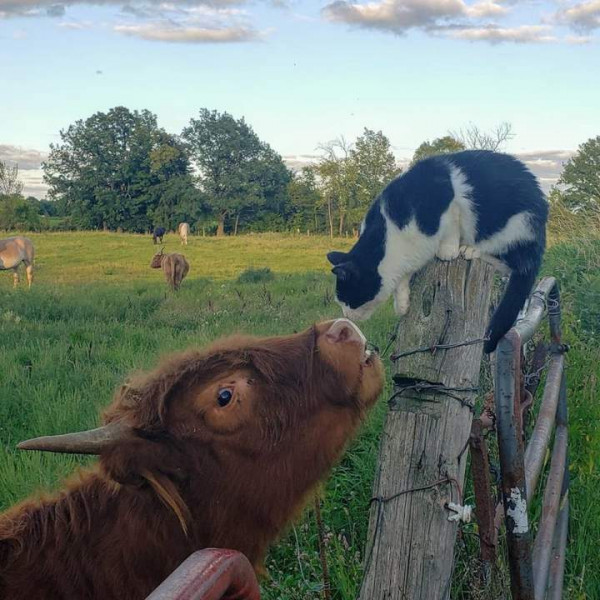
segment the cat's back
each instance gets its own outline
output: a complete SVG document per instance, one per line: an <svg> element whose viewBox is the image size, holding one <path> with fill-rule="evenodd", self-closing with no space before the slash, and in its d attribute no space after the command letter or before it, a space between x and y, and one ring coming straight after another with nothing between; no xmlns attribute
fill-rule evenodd
<svg viewBox="0 0 600 600"><path fill-rule="evenodd" d="M467 150L442 157L454 172L455 179L457 171L470 189L469 198L473 208L477 215L479 236L486 237L494 233L506 224L511 217L526 211L533 219L537 227L543 227L547 218L548 207L547 202L536 178L523 162L510 155L486 150Z"/></svg>
<svg viewBox="0 0 600 600"><path fill-rule="evenodd" d="M479 203L496 204L510 198L510 202L517 210L525 209L533 204L545 204L545 198L536 178L523 162L510 155L487 150L469 150L438 157L445 160L464 175L468 184L472 189L473 200Z"/></svg>

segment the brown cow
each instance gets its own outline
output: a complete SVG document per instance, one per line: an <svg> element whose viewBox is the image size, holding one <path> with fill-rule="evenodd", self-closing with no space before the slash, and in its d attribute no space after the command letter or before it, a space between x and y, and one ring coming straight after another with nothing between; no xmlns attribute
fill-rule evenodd
<svg viewBox="0 0 600 600"><path fill-rule="evenodd" d="M14 287L17 287L19 280L18 268L22 262L25 266L26 272L29 287L31 287L33 280L33 271L34 249L32 242L28 238L21 236L16 236L0 240L0 270L13 270Z"/></svg>
<svg viewBox="0 0 600 600"><path fill-rule="evenodd" d="M179 290L182 281L189 272L189 264L183 255L176 253L164 254L162 248L159 253L155 254L151 262L151 268L162 268L167 283L173 291Z"/></svg>
<svg viewBox="0 0 600 600"><path fill-rule="evenodd" d="M31 440L20 445L21 449L100 454L99 463L74 479L57 495L27 500L0 515L0 598L14 600L135 600L144 598L193 551L208 547L224 547L242 551L259 572L268 546L298 513L320 480L324 479L382 390L383 370L379 358L366 350L365 338L358 328L345 318L318 324L300 334L271 338L237 337L223 340L204 351L192 351L174 357L149 374L135 378L121 388L105 414L103 427L87 432Z"/></svg>

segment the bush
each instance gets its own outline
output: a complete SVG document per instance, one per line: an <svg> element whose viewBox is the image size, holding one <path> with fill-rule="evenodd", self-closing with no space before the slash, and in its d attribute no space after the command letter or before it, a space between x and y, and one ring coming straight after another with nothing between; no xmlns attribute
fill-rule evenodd
<svg viewBox="0 0 600 600"><path fill-rule="evenodd" d="M242 273L239 276L237 280L238 283L259 283L264 282L271 281L276 277L269 267L255 269L251 268L247 269Z"/></svg>

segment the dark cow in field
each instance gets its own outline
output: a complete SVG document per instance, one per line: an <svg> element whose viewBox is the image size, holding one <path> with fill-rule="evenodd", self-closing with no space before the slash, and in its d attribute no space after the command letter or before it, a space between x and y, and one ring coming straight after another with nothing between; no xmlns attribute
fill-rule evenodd
<svg viewBox="0 0 600 600"><path fill-rule="evenodd" d="M314 489L329 472L382 390L383 372L379 358L368 351L363 333L346 318L317 324L300 334L271 338L234 337L217 342L206 350L195 350L173 357L149 374L137 376L121 387L104 415L104 426L87 432L40 438L20 444L21 449L97 454L100 462L76 476L58 494L25 500L0 516L0 598L14 600L135 600L144 598L192 552L206 547L225 547L243 552L259 572L268 547L299 512Z"/></svg>
<svg viewBox="0 0 600 600"><path fill-rule="evenodd" d="M162 248L159 253L155 254L150 264L151 268L162 268L167 283L173 291L179 290L182 281L187 275L189 271L189 264L183 255L176 253L164 254Z"/></svg>
<svg viewBox="0 0 600 600"><path fill-rule="evenodd" d="M156 246L157 242L162 244L163 240L163 236L165 235L166 231L167 230L163 227L156 227L153 231L153 242Z"/></svg>

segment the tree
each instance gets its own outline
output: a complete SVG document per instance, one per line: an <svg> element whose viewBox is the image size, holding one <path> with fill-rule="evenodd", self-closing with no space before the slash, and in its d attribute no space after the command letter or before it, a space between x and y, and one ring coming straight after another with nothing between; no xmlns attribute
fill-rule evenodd
<svg viewBox="0 0 600 600"><path fill-rule="evenodd" d="M199 172L199 183L218 219L217 235L224 235L227 221L231 216L235 218L234 233L241 216L269 203L277 203L285 194L291 176L280 156L265 143L261 141L251 127L242 119L236 120L232 115L202 108L197 119L191 119L189 125L183 130L182 137L186 141L191 157Z"/></svg>
<svg viewBox="0 0 600 600"><path fill-rule="evenodd" d="M174 137L158 127L155 115L146 110L132 112L124 107L115 107L106 113L98 112L85 120L79 120L60 133L62 144L51 145L48 160L43 164L45 180L50 187L49 194L73 220L76 225L85 228L123 229L143 232L153 227L152 217L160 202L161 192L176 180L178 189L184 186L188 194L193 194L194 188L189 173L189 163L183 146Z"/></svg>
<svg viewBox="0 0 600 600"><path fill-rule="evenodd" d="M577 153L569 159L565 166L558 183L566 186L563 195L563 199L568 208L572 210L600 210L600 136L593 137L579 146Z"/></svg>
<svg viewBox="0 0 600 600"><path fill-rule="evenodd" d="M356 186L357 178L356 165L351 159L352 146L342 137L320 146L324 153L318 164L318 172L320 179L323 199L326 204L330 237L334 236L334 221L336 209L338 214L338 235L342 234L344 230L345 220L348 210L352 206L356 192Z"/></svg>
<svg viewBox="0 0 600 600"><path fill-rule="evenodd" d="M330 235L334 234L334 218L338 221L337 231L340 235L350 228L356 230L368 207L389 181L400 173L388 139L381 131L376 132L365 128L362 135L357 138L355 144L350 144L342 137L320 147L325 152L317 166L323 201L327 209Z"/></svg>
<svg viewBox="0 0 600 600"><path fill-rule="evenodd" d="M23 185L18 178L18 164L11 168L6 162L0 161L0 196L21 195L23 189Z"/></svg>
<svg viewBox="0 0 600 600"><path fill-rule="evenodd" d="M355 226L363 217L365 212L373 201L390 181L400 174L401 170L398 166L392 150L390 140L380 131L376 132L365 127L363 133L358 137L350 154L356 174L356 204L350 217Z"/></svg>
<svg viewBox="0 0 600 600"><path fill-rule="evenodd" d="M34 198L24 198L22 195L23 185L19 179L18 174L19 172L17 164L13 167L9 166L6 162L0 161L0 229L7 230L12 230L16 229L25 230L39 230L41 226L41 222L39 212L38 201Z"/></svg>
<svg viewBox="0 0 600 600"><path fill-rule="evenodd" d="M288 186L288 192L290 209L288 217L288 222L293 229L299 229L310 230L317 232L321 230L322 226L320 219L319 209L323 204L323 199L317 183L317 169L313 166L304 166L300 172L294 174Z"/></svg>
<svg viewBox="0 0 600 600"><path fill-rule="evenodd" d="M443 137L437 138L431 142L427 141L424 142L416 149L411 162L411 166L415 164L419 161L431 156L456 152L465 150L465 145L460 141L449 135Z"/></svg>
<svg viewBox="0 0 600 600"><path fill-rule="evenodd" d="M513 138L515 134L513 133L511 124L507 122L503 122L498 125L488 132L482 131L477 125L471 124L456 131L450 131L448 135L461 143L465 149L475 149L497 151L503 148L506 142Z"/></svg>

